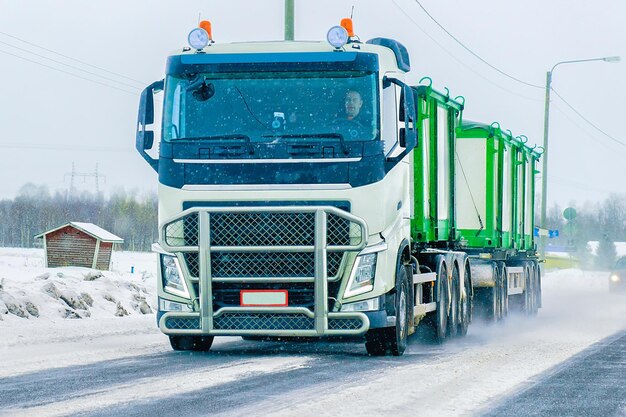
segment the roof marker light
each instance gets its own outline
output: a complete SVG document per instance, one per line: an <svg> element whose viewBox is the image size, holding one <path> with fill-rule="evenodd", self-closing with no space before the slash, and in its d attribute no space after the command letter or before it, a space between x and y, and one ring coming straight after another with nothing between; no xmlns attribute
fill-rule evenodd
<svg viewBox="0 0 626 417"><path fill-rule="evenodd" d="M355 36L355 35L353 27L353 22L351 18L343 18L340 23L341 27L343 27L347 32L349 38L351 38Z"/></svg>
<svg viewBox="0 0 626 417"><path fill-rule="evenodd" d="M203 29L207 32L210 43L213 43L212 33L212 29L211 22L207 20L204 20L199 23L199 27Z"/></svg>
<svg viewBox="0 0 626 417"><path fill-rule="evenodd" d="M348 41L348 31L344 27L340 26L333 26L328 30L327 35L327 40L330 45L338 49L344 46Z"/></svg>

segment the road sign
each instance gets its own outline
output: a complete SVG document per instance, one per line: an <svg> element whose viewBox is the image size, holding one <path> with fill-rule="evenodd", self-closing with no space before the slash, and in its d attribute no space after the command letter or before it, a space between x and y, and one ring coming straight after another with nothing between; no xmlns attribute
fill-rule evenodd
<svg viewBox="0 0 626 417"><path fill-rule="evenodd" d="M577 214L576 210L572 207L567 207L563 212L563 216L566 220L570 221L576 218Z"/></svg>

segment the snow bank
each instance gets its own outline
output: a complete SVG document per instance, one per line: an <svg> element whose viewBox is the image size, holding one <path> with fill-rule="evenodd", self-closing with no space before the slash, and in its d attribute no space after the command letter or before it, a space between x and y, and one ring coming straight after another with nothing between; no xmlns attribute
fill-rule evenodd
<svg viewBox="0 0 626 417"><path fill-rule="evenodd" d="M78 267L44 268L44 250L31 249L0 248L0 346L22 345L104 335L151 331L156 327L154 313L156 306L156 257L150 253L113 252L110 272Z"/></svg>

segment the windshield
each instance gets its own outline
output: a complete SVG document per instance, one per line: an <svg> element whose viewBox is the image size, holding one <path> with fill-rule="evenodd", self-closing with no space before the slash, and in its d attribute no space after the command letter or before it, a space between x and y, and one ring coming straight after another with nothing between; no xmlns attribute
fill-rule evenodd
<svg viewBox="0 0 626 417"><path fill-rule="evenodd" d="M163 123L163 136L164 140L189 139L215 139L244 138L256 142L271 142L285 138L315 138L348 141L366 141L378 138L378 116L377 78L375 73L345 72L303 73L234 73L167 76Z"/></svg>

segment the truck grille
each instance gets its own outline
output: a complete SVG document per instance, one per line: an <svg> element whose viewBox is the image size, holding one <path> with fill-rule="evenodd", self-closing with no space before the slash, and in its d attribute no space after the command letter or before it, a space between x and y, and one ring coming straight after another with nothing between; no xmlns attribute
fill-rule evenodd
<svg viewBox="0 0 626 417"><path fill-rule="evenodd" d="M257 330L261 331L274 330L312 330L316 327L314 319L304 314L264 313L224 313L214 318L213 324L215 329L220 330ZM360 328L364 324L360 319L352 318L343 319L331 318L327 320L329 330L355 330Z"/></svg>
<svg viewBox="0 0 626 417"><path fill-rule="evenodd" d="M262 247L313 246L315 242L315 213L248 212L220 213L211 213L210 222L210 247ZM218 251L212 250L211 255L211 274L213 278L258 278L275 277L282 278L314 276L314 252L256 252ZM361 228L349 220L330 213L327 219L327 247L357 245L361 243ZM165 242L171 246L198 246L198 213L192 213L166 226L165 231ZM332 278L338 275L344 252L328 252L327 257L327 275ZM198 252L186 252L184 256L188 271L192 277L199 277Z"/></svg>
<svg viewBox="0 0 626 417"><path fill-rule="evenodd" d="M298 252L294 253L282 252L251 253L215 252L211 254L211 264L212 276L218 278L229 278L242 277L245 270L246 277L256 278L269 277L312 277L314 273L314 254ZM337 277L340 267L344 252L332 252L327 254L327 263L328 277L332 278ZM197 278L199 274L198 252L187 252L184 256L190 275Z"/></svg>
<svg viewBox="0 0 626 417"><path fill-rule="evenodd" d="M214 318L214 328L220 330L296 330L300 329L307 330L313 330L315 324L314 319L304 314L265 313L264 313L226 313Z"/></svg>

